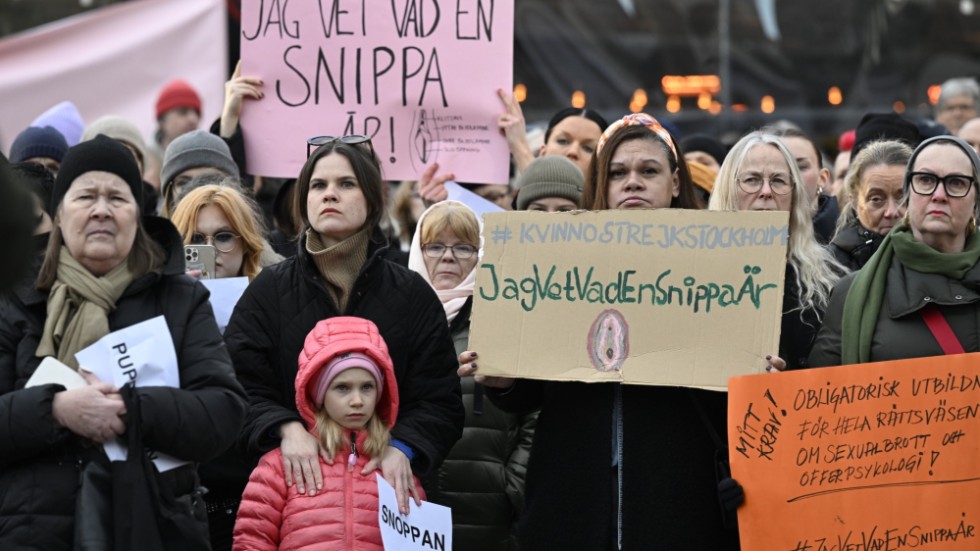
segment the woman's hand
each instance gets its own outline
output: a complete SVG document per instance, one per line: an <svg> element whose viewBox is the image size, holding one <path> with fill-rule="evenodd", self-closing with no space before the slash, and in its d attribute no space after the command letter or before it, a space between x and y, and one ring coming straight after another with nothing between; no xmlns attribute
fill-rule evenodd
<svg viewBox="0 0 980 551"><path fill-rule="evenodd" d="M320 446L318 439L305 429L301 422L291 421L281 425L279 431L281 438L281 454L287 487L292 486L295 482L298 493L313 496L323 488L322 474L318 458L322 456L328 463L332 463L332 458L328 458Z"/></svg>
<svg viewBox="0 0 980 551"><path fill-rule="evenodd" d="M110 383L104 382L93 374L83 371L79 371L90 384L85 387L55 393L52 404L52 415L58 424L81 436L100 443L104 443L122 434L125 430L124 416L126 412L124 403L118 389Z"/></svg>
<svg viewBox="0 0 980 551"><path fill-rule="evenodd" d="M245 98L260 99L265 96L260 89L264 83L258 78L241 76L241 62L239 61L230 80L225 83L225 100L220 122L220 137L229 138L234 135L239 123L243 103Z"/></svg>
<svg viewBox="0 0 980 551"><path fill-rule="evenodd" d="M786 370L786 362L781 357L770 355L766 356L767 363L766 372L778 372Z"/></svg>
<svg viewBox="0 0 980 551"><path fill-rule="evenodd" d="M409 505L408 498L410 493L417 506L421 506L421 499L416 487L409 459L401 450L389 445L381 457L372 458L360 473L366 476L380 467L383 477L394 487L397 499L400 514L409 515Z"/></svg>
<svg viewBox="0 0 980 551"><path fill-rule="evenodd" d="M435 175L439 168L439 163L433 163L424 172L421 176L418 183L418 193L426 207L444 200L448 199L448 192L445 187L445 183L455 179L454 173L447 173Z"/></svg>
<svg viewBox="0 0 980 551"><path fill-rule="evenodd" d="M527 141L526 124L520 104L512 94L498 88L497 93L505 108L505 112L498 116L498 128L504 136L508 144L509 149L514 159L516 169L519 173L523 173L527 166L534 160L534 155Z"/></svg>
<svg viewBox="0 0 980 551"><path fill-rule="evenodd" d="M483 386L501 389L506 389L511 387L514 383L514 379L505 377L491 376L475 375L478 366L476 361L478 354L473 351L465 351L458 356L459 367L457 371L458 376L463 377L475 376L475 381Z"/></svg>

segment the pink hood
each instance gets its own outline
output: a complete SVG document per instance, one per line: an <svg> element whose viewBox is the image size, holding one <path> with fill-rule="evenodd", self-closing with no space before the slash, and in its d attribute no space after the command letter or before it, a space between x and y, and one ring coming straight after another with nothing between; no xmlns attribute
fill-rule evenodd
<svg viewBox="0 0 980 551"><path fill-rule="evenodd" d="M384 377L384 387L376 408L375 413L388 423L389 428L394 426L397 415L399 400L398 389L393 366L386 344L374 323L366 319L355 317L333 317L319 322L306 337L304 347L298 357L298 370L295 383L297 409L311 431L315 427L314 413L317 407L309 397L311 387L315 387L317 376L322 368L335 356L342 353L357 352L363 353L372 359L380 369Z"/></svg>

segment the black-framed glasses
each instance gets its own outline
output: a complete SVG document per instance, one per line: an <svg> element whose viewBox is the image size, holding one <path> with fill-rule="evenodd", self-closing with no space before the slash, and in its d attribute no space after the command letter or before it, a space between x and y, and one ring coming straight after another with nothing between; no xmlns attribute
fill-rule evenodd
<svg viewBox="0 0 980 551"><path fill-rule="evenodd" d="M465 244L460 244L449 246L439 243L431 243L422 246L422 250L425 255L431 258L440 258L445 254L446 250L451 250L452 254L456 259L461 260L472 258L477 253L477 248L471 245Z"/></svg>
<svg viewBox="0 0 980 551"><path fill-rule="evenodd" d="M780 195L784 195L788 193L793 189L792 180L783 175L777 174L771 175L768 179L756 174L737 175L736 180L737 184L742 191L749 194L759 193L767 180L773 193Z"/></svg>
<svg viewBox="0 0 980 551"><path fill-rule="evenodd" d="M216 250L226 253L231 252L235 247L240 236L231 232L224 231L216 233L212 236L199 233L192 234L189 244L202 245L206 244L214 246Z"/></svg>
<svg viewBox="0 0 980 551"><path fill-rule="evenodd" d="M957 198L967 195L976 181L973 177L956 174L951 174L941 177L935 174L927 172L912 172L909 176L911 187L914 192L920 195L932 195L941 183L944 187L947 196Z"/></svg>
<svg viewBox="0 0 980 551"><path fill-rule="evenodd" d="M373 157L374 153L371 138L365 135L349 135L347 136L320 136L312 137L307 140L307 157L309 158L313 151L321 146L338 141L350 145L354 145L367 144L368 149Z"/></svg>

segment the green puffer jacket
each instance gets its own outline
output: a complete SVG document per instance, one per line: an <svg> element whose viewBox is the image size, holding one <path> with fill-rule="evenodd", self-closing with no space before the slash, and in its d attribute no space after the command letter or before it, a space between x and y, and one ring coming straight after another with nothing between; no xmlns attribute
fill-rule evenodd
<svg viewBox="0 0 980 551"><path fill-rule="evenodd" d="M980 352L980 263L971 268L961 280L953 280L940 274L926 274L907 269L895 256L888 270L885 295L872 340L869 361L883 361L943 355L942 349L921 317L920 310L928 304L937 304L966 352ZM822 327L808 359L809 367L841 366L842 338L856 338L855 334L842 336L842 317L845 298L856 274L852 273L838 282L832 293Z"/></svg>
<svg viewBox="0 0 980 551"><path fill-rule="evenodd" d="M505 551L517 549L516 526L524 501L524 481L537 413L522 416L503 412L484 395L484 388L469 377L461 380L465 417L463 436L452 449L434 479L427 480L425 486L429 501L452 507L454 528L453 537L454 548L470 551ZM457 354L467 350L472 301L470 297L450 326Z"/></svg>

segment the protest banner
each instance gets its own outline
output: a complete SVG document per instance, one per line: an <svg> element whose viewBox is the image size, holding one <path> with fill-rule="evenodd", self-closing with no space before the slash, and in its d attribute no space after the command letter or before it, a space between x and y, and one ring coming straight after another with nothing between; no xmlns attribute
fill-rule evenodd
<svg viewBox="0 0 980 551"><path fill-rule="evenodd" d="M724 390L729 376L763 371L766 355L777 352L788 234L788 213L760 212L715 212L663 209L656 210L561 213L514 212L484 215L484 256L478 261L469 349L479 352L480 374L527 378L594 382L617 381L635 384L682 386Z"/></svg>
<svg viewBox="0 0 980 551"><path fill-rule="evenodd" d="M379 498L378 509L378 517L384 549L388 551L423 551L427 550L452 551L452 513L450 508L425 501L418 507L413 500L409 498L409 515L399 514L395 490L381 475L376 474Z"/></svg>
<svg viewBox="0 0 980 551"><path fill-rule="evenodd" d="M223 85L227 77L226 13L224 0L170 0L165 2L120 2L66 18L0 39L0 96L4 99L0 113L0 150L6 153L16 135L47 109L65 100L72 100L87 124L104 115L120 115L133 122L147 141L157 126L154 107L158 93L165 84L175 78L185 79L195 87L202 98L202 120L207 124L222 113Z"/></svg>
<svg viewBox="0 0 980 551"><path fill-rule="evenodd" d="M500 183L508 182L508 148L497 127L497 118L504 108L495 91L512 89L514 0L393 0L389 2L367 2L363 0L319 0L315 2L259 1L243 3L241 44L242 74L263 78L265 98L247 105L242 116L249 172L269 176L296 177L306 157L306 139L317 136L368 135L380 159L386 180L417 179L427 165L437 161L444 172L453 172L461 182Z"/></svg>
<svg viewBox="0 0 980 551"><path fill-rule="evenodd" d="M980 433L977 429L980 412L980 354L975 353L732 378L729 387L729 445L733 477L743 486L746 498L738 513L742 549L746 551L887 551L922 547L946 551L980 549L977 526L980 516Z"/></svg>

